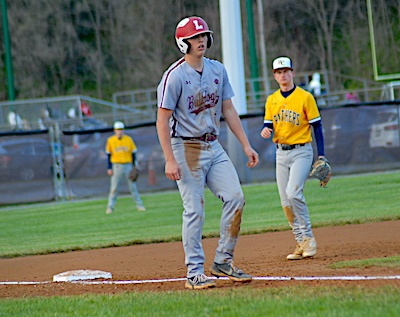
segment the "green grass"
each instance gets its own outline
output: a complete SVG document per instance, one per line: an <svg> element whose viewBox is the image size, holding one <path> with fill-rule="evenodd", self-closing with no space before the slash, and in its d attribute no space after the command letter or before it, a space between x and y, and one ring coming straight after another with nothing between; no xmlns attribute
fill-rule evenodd
<svg viewBox="0 0 400 317"><path fill-rule="evenodd" d="M142 196L148 212L137 212L130 197L119 197L115 213L109 215L105 214L106 198L98 200L53 203L0 208L0 257L10 257L116 246L167 241L176 241L181 239L181 222L182 206L179 192L161 192ZM305 194L309 207L313 226L317 227L400 219L399 202L400 172L389 174L374 174L337 178L333 178L327 188L319 188L317 180L309 180L306 185ZM290 229L281 209L276 183L245 186L246 205L243 217L241 235ZM206 190L206 218L203 233L205 237L214 237L219 235L219 221L222 203Z"/></svg>
<svg viewBox="0 0 400 317"><path fill-rule="evenodd" d="M104 317L125 316L186 316L245 316L249 317L268 316L361 316L365 317L374 316L397 317L400 310L400 289L395 287L366 288L360 287L345 288L333 287L301 287L291 287L256 289L243 287L239 289L202 291L198 292L189 292L183 291L159 293L155 292L137 293L127 293L115 295L91 295L63 297L12 299L1 300L0 316L28 316L32 317L55 316L100 316Z"/></svg>
<svg viewBox="0 0 400 317"><path fill-rule="evenodd" d="M337 262L327 267L337 269L346 268L361 268L379 267L400 268L400 256L391 256L393 257L379 258L360 260L349 261L341 262Z"/></svg>

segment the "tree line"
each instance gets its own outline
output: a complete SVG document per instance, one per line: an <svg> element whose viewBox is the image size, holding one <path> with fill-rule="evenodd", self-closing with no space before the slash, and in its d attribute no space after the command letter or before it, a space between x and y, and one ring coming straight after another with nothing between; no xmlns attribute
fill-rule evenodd
<svg viewBox="0 0 400 317"><path fill-rule="evenodd" d="M174 35L176 24L185 16L198 15L204 18L214 32L214 45L206 54L211 58L222 59L220 29L219 1L214 0L7 0L8 17L13 63L16 98L21 99L80 94L110 100L113 92L156 87L164 70L181 55L175 44ZM326 70L330 73L336 73L373 80L373 74L366 0L264 0L263 5L264 37L268 66L277 55L288 55L292 58L297 71ZM400 0L371 0L376 20L377 47L386 47L377 51L380 70L384 72L400 72ZM247 34L248 19L244 0L241 7L246 77L250 76L249 42ZM0 69L1 100L7 100L4 45L0 47ZM338 89L351 89L357 83L350 81L336 83L332 76L331 87ZM257 1L252 1L257 44L259 43Z"/></svg>

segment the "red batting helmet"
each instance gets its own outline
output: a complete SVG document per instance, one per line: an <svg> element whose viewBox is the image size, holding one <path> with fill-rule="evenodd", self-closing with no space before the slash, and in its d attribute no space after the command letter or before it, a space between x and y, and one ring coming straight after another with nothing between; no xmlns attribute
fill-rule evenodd
<svg viewBox="0 0 400 317"><path fill-rule="evenodd" d="M176 42L181 52L184 54L188 53L190 49L190 45L186 40L199 34L206 33L208 37L207 48L211 47L213 40L211 33L213 33L209 28L206 22L202 18L198 17L189 17L185 18L179 22L176 28L175 36Z"/></svg>

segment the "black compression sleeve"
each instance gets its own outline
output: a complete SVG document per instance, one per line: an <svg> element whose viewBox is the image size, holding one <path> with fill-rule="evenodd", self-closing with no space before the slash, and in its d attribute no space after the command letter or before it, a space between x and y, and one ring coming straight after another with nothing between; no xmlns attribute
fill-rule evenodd
<svg viewBox="0 0 400 317"><path fill-rule="evenodd" d="M107 162L107 167L108 169L112 169L111 156L111 154L107 154L107 159L108 157Z"/></svg>
<svg viewBox="0 0 400 317"><path fill-rule="evenodd" d="M271 129L273 129L273 124L271 123L264 123L263 128L267 127Z"/></svg>
<svg viewBox="0 0 400 317"><path fill-rule="evenodd" d="M310 124L313 126L314 132L315 137L317 146L318 156L325 156L324 147L324 142L323 131L322 127L321 120L319 120Z"/></svg>
<svg viewBox="0 0 400 317"><path fill-rule="evenodd" d="M132 153L132 160L134 167L136 164L136 155L133 151Z"/></svg>

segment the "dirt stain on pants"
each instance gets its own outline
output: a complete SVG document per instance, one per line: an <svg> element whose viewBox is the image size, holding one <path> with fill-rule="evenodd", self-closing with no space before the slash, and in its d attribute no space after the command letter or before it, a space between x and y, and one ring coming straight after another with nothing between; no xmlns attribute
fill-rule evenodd
<svg viewBox="0 0 400 317"><path fill-rule="evenodd" d="M284 206L282 207L285 215L290 225L291 224L292 224L294 220L295 216L291 207L287 206Z"/></svg>
<svg viewBox="0 0 400 317"><path fill-rule="evenodd" d="M186 142L184 143L185 149L185 154L186 162L189 168L189 170L194 171L199 169L200 168L199 164L199 160L202 148L203 148L201 143L195 142Z"/></svg>
<svg viewBox="0 0 400 317"><path fill-rule="evenodd" d="M238 237L240 230L241 223L242 217L242 209L238 209L237 211L236 209L235 215L230 225L229 230L229 236L234 238Z"/></svg>

